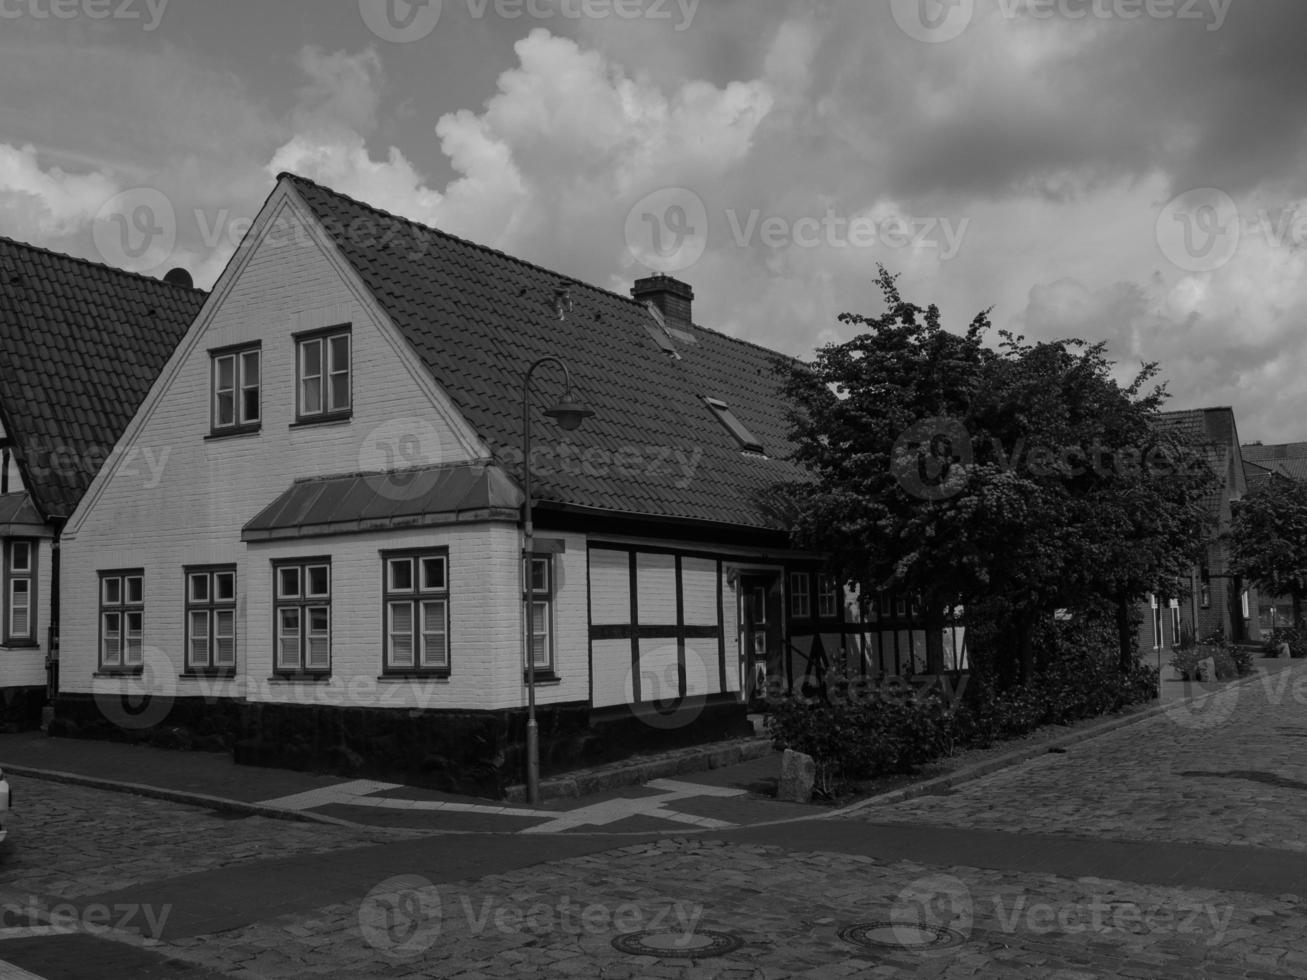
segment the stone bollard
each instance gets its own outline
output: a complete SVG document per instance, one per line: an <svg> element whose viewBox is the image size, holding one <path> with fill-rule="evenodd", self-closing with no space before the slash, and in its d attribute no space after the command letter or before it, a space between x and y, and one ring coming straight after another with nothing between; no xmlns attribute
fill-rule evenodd
<svg viewBox="0 0 1307 980"><path fill-rule="evenodd" d="M1277 658L1282 659L1290 658L1291 654L1290 647L1287 641L1281 641L1277 647Z"/></svg>
<svg viewBox="0 0 1307 980"><path fill-rule="evenodd" d="M789 802L806 803L811 801L816 772L815 760L810 756L787 748L783 754L777 795L777 799Z"/></svg>

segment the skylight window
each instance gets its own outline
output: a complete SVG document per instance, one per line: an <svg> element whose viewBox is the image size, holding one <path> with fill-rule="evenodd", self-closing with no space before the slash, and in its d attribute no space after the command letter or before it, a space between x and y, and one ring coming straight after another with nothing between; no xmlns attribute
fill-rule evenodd
<svg viewBox="0 0 1307 980"><path fill-rule="evenodd" d="M762 444L734 414L726 403L719 399L704 396L704 400L720 423L729 431L743 450L750 453L764 454L764 449Z"/></svg>

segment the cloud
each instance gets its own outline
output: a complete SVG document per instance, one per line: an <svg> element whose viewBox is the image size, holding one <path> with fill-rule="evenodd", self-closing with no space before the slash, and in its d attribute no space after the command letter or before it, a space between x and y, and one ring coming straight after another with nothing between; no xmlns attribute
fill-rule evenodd
<svg viewBox="0 0 1307 980"><path fill-rule="evenodd" d="M80 175L67 173L57 167L42 168L34 146L17 147L0 143L0 218L3 222L2 233L8 237L33 242L46 242L73 237L87 227L102 204L120 190L111 176L96 172Z"/></svg>

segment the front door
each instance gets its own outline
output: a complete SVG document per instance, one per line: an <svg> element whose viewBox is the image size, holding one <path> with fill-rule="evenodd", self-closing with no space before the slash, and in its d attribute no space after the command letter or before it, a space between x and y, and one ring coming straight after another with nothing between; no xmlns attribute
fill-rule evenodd
<svg viewBox="0 0 1307 980"><path fill-rule="evenodd" d="M740 576L741 612L740 634L744 692L750 706L760 706L769 693L778 694L785 691L785 681L780 582L778 574L748 574Z"/></svg>

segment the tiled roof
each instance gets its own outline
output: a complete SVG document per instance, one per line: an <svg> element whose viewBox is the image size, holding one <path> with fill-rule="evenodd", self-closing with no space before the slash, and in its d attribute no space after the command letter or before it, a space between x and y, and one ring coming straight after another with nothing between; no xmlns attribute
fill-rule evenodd
<svg viewBox="0 0 1307 980"><path fill-rule="evenodd" d="M33 504L29 493L23 492L0 493L0 534L8 536L45 536L51 533Z"/></svg>
<svg viewBox="0 0 1307 980"><path fill-rule="evenodd" d="M1271 460L1298 458L1307 458L1307 443L1299 442L1295 443L1265 445L1259 444L1242 445L1241 450L1245 459L1260 463L1265 463Z"/></svg>
<svg viewBox="0 0 1307 980"><path fill-rule="evenodd" d="M7 434L13 441L23 481L43 515L53 519L69 516L199 310L206 293L0 238L0 413Z"/></svg>
<svg viewBox="0 0 1307 980"><path fill-rule="evenodd" d="M533 425L534 445L555 451L551 461L533 470L533 490L538 498L574 507L645 516L760 527L769 523L754 501L754 493L776 482L802 476L787 460L785 407L771 363L779 354L698 326L675 342L682 358L670 358L650 334L650 311L633 299L585 284L485 247L394 217L297 176L284 175L459 409L511 474L520 473L521 383L530 363L552 353L568 363L581 399L597 413L575 432L564 433L537 413ZM761 442L769 458L746 455L703 401L704 396L722 400ZM541 368L533 383L538 406L550 403L561 394L562 382L555 369ZM567 290L571 309L560 320L556 291Z"/></svg>
<svg viewBox="0 0 1307 980"><path fill-rule="evenodd" d="M297 481L243 527L242 540L268 540L448 523L473 515L483 516L491 512L515 516L522 504L522 494L503 471L494 465L462 463L389 472L322 477Z"/></svg>

